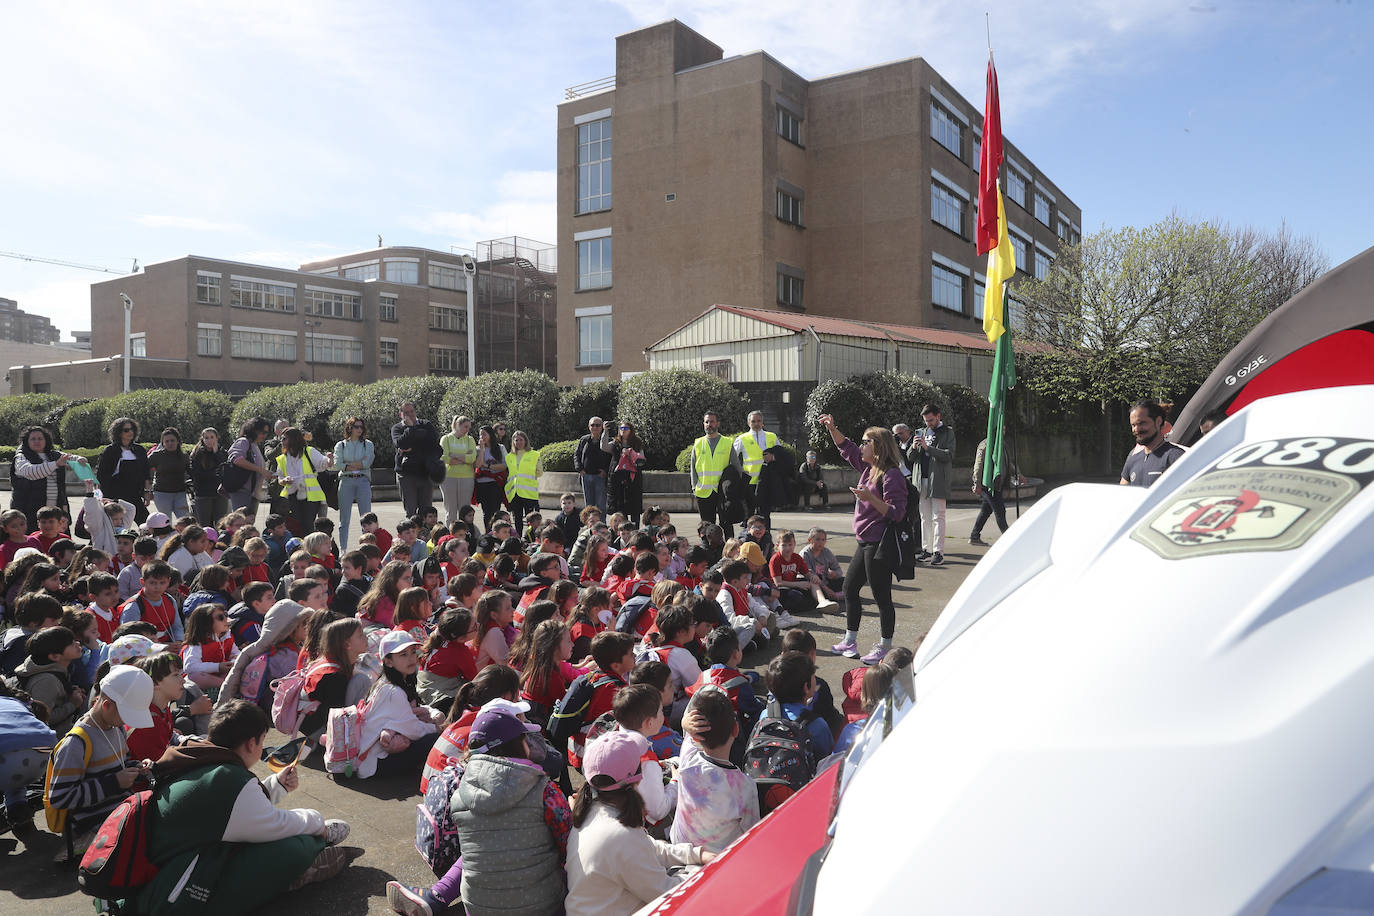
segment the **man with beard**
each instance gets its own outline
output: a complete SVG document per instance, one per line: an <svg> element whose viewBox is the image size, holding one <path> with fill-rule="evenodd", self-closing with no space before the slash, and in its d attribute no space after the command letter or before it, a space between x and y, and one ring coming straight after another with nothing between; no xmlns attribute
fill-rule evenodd
<svg viewBox="0 0 1374 916"><path fill-rule="evenodd" d="M1148 488L1174 463L1184 454L1185 449L1165 438L1165 411L1159 403L1152 399L1143 399L1133 404L1129 417L1132 431L1140 448L1127 457L1121 473L1120 484Z"/></svg>

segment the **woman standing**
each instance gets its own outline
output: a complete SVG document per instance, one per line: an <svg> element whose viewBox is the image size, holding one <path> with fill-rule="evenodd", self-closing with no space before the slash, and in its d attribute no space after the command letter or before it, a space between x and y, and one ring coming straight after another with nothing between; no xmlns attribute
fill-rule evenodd
<svg viewBox="0 0 1374 916"><path fill-rule="evenodd" d="M467 416L455 416L452 421L451 432L444 435L440 441L447 475L440 485L444 501L446 526L452 529L459 516L460 507L470 504L474 489L474 476L477 457L477 447L469 433L472 421Z"/></svg>
<svg viewBox="0 0 1374 916"><path fill-rule="evenodd" d="M347 550L350 524L354 505L357 505L360 517L371 512L371 493L370 472L375 456L374 443L366 438L366 427L364 421L355 415L345 421L345 437L334 446L333 465L339 469L338 505L340 514L339 535L340 550Z"/></svg>
<svg viewBox="0 0 1374 916"><path fill-rule="evenodd" d="M218 432L212 428L206 428L201 431L199 439L190 455L189 466L192 484L192 510L199 524L208 528L228 512L228 498L220 494L220 467L227 459L227 454L220 445Z"/></svg>
<svg viewBox="0 0 1374 916"><path fill-rule="evenodd" d="M615 438L611 438L611 432L609 426L603 433L600 448L611 455L608 495L608 508L610 512L621 512L634 524L639 525L642 510L644 477L643 470L646 464L645 447L633 426L628 420L622 420Z"/></svg>
<svg viewBox="0 0 1374 916"><path fill-rule="evenodd" d="M65 483L65 469L72 456L55 449L46 429L40 426L31 426L22 431L11 466L11 484L12 490L10 507L25 514L28 533L37 530L36 512L46 506L67 507Z"/></svg>
<svg viewBox="0 0 1374 916"><path fill-rule="evenodd" d="M325 500L325 495L318 481L318 470L332 465L332 458L307 445L302 430L290 426L281 434L282 452L276 459L276 475L282 485L279 495L287 502L287 515L299 525L298 536L303 537L314 530L314 523Z"/></svg>
<svg viewBox="0 0 1374 916"><path fill-rule="evenodd" d="M96 477L104 498L125 501L135 507L135 521L141 524L148 517L147 506L151 496L148 456L136 443L139 426L132 418L120 417L109 426L109 444L99 456Z"/></svg>
<svg viewBox="0 0 1374 916"><path fill-rule="evenodd" d="M187 489L188 458L182 447L181 435L176 428L168 427L162 431L158 447L148 454L149 467L152 473L152 497L157 509L174 520L190 513Z"/></svg>
<svg viewBox="0 0 1374 916"><path fill-rule="evenodd" d="M537 511L539 507L538 475L537 471L539 451L531 448L527 433L517 430L511 436L511 450L506 457L508 476L504 490L509 501L514 527L517 533L523 531L523 521L525 513Z"/></svg>
<svg viewBox="0 0 1374 916"><path fill-rule="evenodd" d="M829 432L842 457L861 474L858 486L850 488L855 497L853 528L858 543L845 578L847 629L843 641L833 646L831 651L849 658L858 658L858 632L862 617L859 591L865 583L869 584L879 609L881 641L862 660L865 664L874 665L881 661L891 648L896 622L891 592L893 571L886 559L878 556L880 545L891 523L899 521L906 515L907 483L901 472L902 462L895 438L889 429L878 427L869 427L858 446L837 430L832 414L823 414L818 419Z"/></svg>
<svg viewBox="0 0 1374 916"><path fill-rule="evenodd" d="M255 417L242 424L240 436L228 449L228 461L237 470L234 476L244 478L237 486L231 486L227 472L224 490L232 509L242 511L250 522L255 521L259 501L258 489L269 472L261 448L272 426L264 417Z"/></svg>
<svg viewBox="0 0 1374 916"><path fill-rule="evenodd" d="M482 426L479 431L477 450L477 464L475 472L475 493L483 511L484 519L484 530L490 531L493 514L501 508L504 497L504 489L507 473L506 457L503 449L495 440L495 434L492 426Z"/></svg>

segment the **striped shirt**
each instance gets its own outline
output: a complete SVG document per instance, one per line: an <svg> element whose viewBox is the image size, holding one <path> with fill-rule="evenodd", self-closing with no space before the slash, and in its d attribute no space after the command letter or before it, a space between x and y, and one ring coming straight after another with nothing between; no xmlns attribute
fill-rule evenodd
<svg viewBox="0 0 1374 916"><path fill-rule="evenodd" d="M67 809L72 827L79 834L82 830L99 824L130 792L118 785L117 776L124 768L128 751L124 728L120 725L105 730L97 726L89 712L76 721L91 739L89 763L85 759L84 741L77 735L69 734L60 742L55 752L49 800L54 808Z"/></svg>

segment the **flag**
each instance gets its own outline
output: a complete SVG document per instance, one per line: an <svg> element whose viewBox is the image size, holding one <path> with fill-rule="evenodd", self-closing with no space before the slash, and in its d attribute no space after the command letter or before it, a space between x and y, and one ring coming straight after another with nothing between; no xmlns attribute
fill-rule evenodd
<svg viewBox="0 0 1374 916"><path fill-rule="evenodd" d="M1008 467L1005 448L1005 421L1007 392L1015 386L1016 378L1011 334L1007 332L999 335L996 346L992 377L989 393L989 414L987 430L987 445L985 449L981 483L985 488L992 489L996 478L1004 474Z"/></svg>
<svg viewBox="0 0 1374 916"><path fill-rule="evenodd" d="M1003 158L1003 144L1000 117L1000 106L995 68L990 51L987 75L987 84L979 176L978 215L976 233L977 254L982 255L993 249L999 241L999 225L1002 221L997 202L999 173Z"/></svg>
<svg viewBox="0 0 1374 916"><path fill-rule="evenodd" d="M997 343L1006 330L1007 323L1004 301L1004 284L1014 276L1016 269L1015 253L1009 237L1002 196L999 189L995 189L998 238L996 245L988 254L988 260L984 300L983 328L990 343Z"/></svg>

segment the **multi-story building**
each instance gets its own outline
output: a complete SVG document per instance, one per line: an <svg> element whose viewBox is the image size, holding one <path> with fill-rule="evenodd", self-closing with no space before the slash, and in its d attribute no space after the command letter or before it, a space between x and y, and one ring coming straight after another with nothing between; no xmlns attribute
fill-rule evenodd
<svg viewBox="0 0 1374 916"><path fill-rule="evenodd" d="M799 76L763 51L725 58L720 47L675 20L617 37L615 77L569 89L558 115L558 244L561 263L576 266L559 274L559 380L569 385L646 370L645 348L715 302L965 332L981 326L984 260L974 250L982 114L920 57L814 80ZM1019 269L1036 275L1049 271L1060 239L1076 241L1082 217L1078 206L1011 142L1007 142L1002 184Z"/></svg>
<svg viewBox="0 0 1374 916"><path fill-rule="evenodd" d="M31 344L56 345L60 338L60 330L53 326L49 317L27 313L20 309L16 300L0 297L0 340Z"/></svg>

